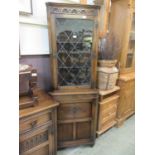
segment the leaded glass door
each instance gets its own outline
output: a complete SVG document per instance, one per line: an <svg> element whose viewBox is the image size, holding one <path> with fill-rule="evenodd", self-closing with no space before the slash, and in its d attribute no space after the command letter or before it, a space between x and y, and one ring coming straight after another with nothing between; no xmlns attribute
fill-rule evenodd
<svg viewBox="0 0 155 155"><path fill-rule="evenodd" d="M92 76L93 68L92 70L94 56L93 51L94 47L93 42L95 40L93 40L95 33L94 34L95 23L93 19L89 19L75 18L71 17L69 18L65 18L61 16L55 18L55 28L56 46L55 57L57 65L57 85L59 88L74 87L76 86L78 88L85 87L90 88L92 83Z"/></svg>

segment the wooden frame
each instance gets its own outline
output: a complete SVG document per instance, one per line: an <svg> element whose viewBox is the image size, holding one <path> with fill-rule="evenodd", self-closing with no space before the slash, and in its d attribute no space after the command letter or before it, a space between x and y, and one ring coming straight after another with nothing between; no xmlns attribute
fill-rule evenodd
<svg viewBox="0 0 155 155"><path fill-rule="evenodd" d="M46 3L47 7L48 23L49 37L49 41L51 56L51 61L52 79L52 83L53 89L72 89L77 88L75 89L86 88L95 88L96 86L96 70L97 66L98 48L98 20L97 15L99 14L99 10L100 6L94 5L87 5L73 4L55 3ZM60 87L58 86L57 71L57 66L58 68L56 56L57 52L56 38L56 34L55 19L57 18L63 18L82 19L89 19L94 20L96 26L94 27L93 34L93 47L92 45L93 57L92 61L91 74L92 77L91 82L91 86L72 86ZM83 10L84 13L77 13L75 14L62 12L66 9L72 10L73 7L73 11L77 9L79 12Z"/></svg>
<svg viewBox="0 0 155 155"><path fill-rule="evenodd" d="M21 0L19 2L20 3L20 7L22 7L22 8L20 8L19 13L20 15L32 15L33 14L32 0ZM22 3L24 3L22 4ZM24 9L23 9L24 8Z"/></svg>
<svg viewBox="0 0 155 155"><path fill-rule="evenodd" d="M132 26L132 23L134 11L134 0L112 0L111 14L110 23L110 28L115 35L120 39L121 43L121 52L119 57L120 65L120 73L127 73L134 72L135 68L134 66L135 64L135 60L134 56L135 54L133 52L133 59L131 67L127 68L126 65L128 50L129 48L130 34Z"/></svg>
<svg viewBox="0 0 155 155"><path fill-rule="evenodd" d="M111 14L110 25L111 29L116 36L120 39L121 43L121 51L119 59L120 67L120 75L118 80L118 84L120 87L120 96L118 104L117 115L117 125L118 127L123 124L124 121L130 116L134 114L135 108L135 75L134 70L135 72L134 59L135 51L132 51L133 57L130 67L128 66L127 68L127 55L130 54L129 50L132 31L132 21L134 17L135 8L134 5L135 1L133 0L112 0Z"/></svg>
<svg viewBox="0 0 155 155"><path fill-rule="evenodd" d="M111 0L95 0L94 3L101 6L99 18L100 23L99 21L99 36L100 38L104 37L108 30L109 30L110 14L111 4Z"/></svg>

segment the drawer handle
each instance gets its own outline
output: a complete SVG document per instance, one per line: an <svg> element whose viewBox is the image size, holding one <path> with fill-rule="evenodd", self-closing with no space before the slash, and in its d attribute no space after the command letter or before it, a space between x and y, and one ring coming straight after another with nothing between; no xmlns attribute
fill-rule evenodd
<svg viewBox="0 0 155 155"><path fill-rule="evenodd" d="M36 125L37 123L37 120L34 121L30 123L30 124L33 129Z"/></svg>

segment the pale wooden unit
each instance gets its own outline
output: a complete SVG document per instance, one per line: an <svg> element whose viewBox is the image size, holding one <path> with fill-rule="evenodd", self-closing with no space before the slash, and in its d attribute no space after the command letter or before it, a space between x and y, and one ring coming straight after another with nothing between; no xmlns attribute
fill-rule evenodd
<svg viewBox="0 0 155 155"><path fill-rule="evenodd" d="M121 75L119 79L119 83L118 83L121 88L120 91L120 97L118 106L117 111L117 123L118 127L130 116L134 114L135 108L135 80L134 73L129 73L127 74Z"/></svg>
<svg viewBox="0 0 155 155"><path fill-rule="evenodd" d="M111 12L110 23L110 28L119 39L121 43L121 51L119 59L120 61L120 70L121 74L124 73L134 72L135 56L134 57L135 49L135 37L134 39L135 31L134 33L135 25L135 17L134 4L134 0L112 0Z"/></svg>
<svg viewBox="0 0 155 155"><path fill-rule="evenodd" d="M120 39L121 43L121 52L119 58L119 64L120 74L118 82L118 84L120 87L120 97L118 105L117 116L117 125L119 126L123 123L125 119L134 114L135 108L134 110L135 104L135 90L134 92L135 86L135 77L134 73L135 67L135 31L135 13L134 0L112 0L111 13L110 24L110 28L119 39Z"/></svg>
<svg viewBox="0 0 155 155"><path fill-rule="evenodd" d="M39 100L38 105L34 107L23 109L19 111L19 130L20 134L19 139L19 144L20 146L19 151L20 155L56 155L57 149L57 109L58 103L52 100L50 96L49 96L43 92L40 92L38 96Z"/></svg>
<svg viewBox="0 0 155 155"><path fill-rule="evenodd" d="M104 91L100 90L99 91L100 99L98 111L98 119L97 132L97 136L98 136L103 133L110 128L116 124L116 119L117 107L119 96L118 94L117 94L120 88L117 86L116 85L113 89Z"/></svg>

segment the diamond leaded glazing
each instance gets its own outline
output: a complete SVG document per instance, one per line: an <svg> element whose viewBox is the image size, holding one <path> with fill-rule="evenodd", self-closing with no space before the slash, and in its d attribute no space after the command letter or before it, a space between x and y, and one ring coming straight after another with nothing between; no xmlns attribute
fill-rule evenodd
<svg viewBox="0 0 155 155"><path fill-rule="evenodd" d="M57 39L57 51L58 71L58 85L61 86L66 86L85 85L90 85L91 79L91 65L92 45L92 35L94 23L90 20L76 19L71 19L57 18L56 21L56 25L57 33L56 31Z"/></svg>

